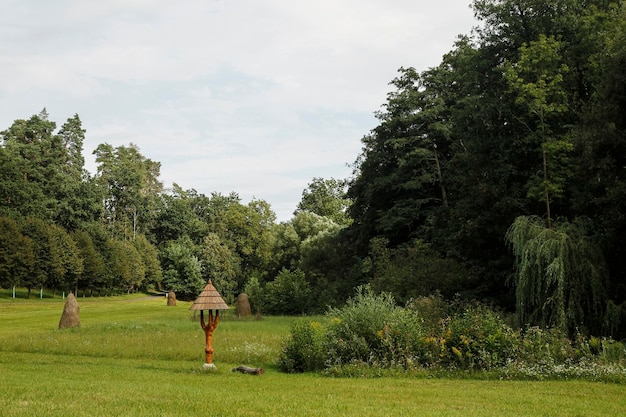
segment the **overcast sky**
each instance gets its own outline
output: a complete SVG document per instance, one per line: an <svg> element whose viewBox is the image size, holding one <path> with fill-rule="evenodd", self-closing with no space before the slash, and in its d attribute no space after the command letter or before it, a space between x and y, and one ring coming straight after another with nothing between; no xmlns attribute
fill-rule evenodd
<svg viewBox="0 0 626 417"><path fill-rule="evenodd" d="M467 0L105 0L0 0L0 131L9 127L15 119L27 119L45 107L58 128L70 117L78 113L87 132L84 147L87 169L94 172L93 150L104 141L114 146L136 144L145 157L161 162L161 179L167 188L175 182L185 189L194 188L203 194L237 192L245 205L253 198L269 201L280 222L289 220L307 185L316 177L341 179L350 177L352 164L361 150L361 138L377 125L374 114L384 102L398 68L413 66L420 72L440 63L444 53L450 51L458 34L468 34L476 23Z"/></svg>

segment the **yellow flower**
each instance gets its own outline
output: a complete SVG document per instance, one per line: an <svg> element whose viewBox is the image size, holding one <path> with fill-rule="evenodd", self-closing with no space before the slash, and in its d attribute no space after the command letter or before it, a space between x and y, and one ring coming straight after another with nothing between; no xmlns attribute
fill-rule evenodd
<svg viewBox="0 0 626 417"><path fill-rule="evenodd" d="M452 347L452 352L457 356L459 360L463 360L463 355L461 351L457 348L456 347Z"/></svg>

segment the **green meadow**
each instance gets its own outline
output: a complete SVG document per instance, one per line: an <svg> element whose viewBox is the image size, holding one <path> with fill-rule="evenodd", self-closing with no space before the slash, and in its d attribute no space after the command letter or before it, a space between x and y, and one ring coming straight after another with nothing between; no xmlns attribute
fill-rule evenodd
<svg viewBox="0 0 626 417"><path fill-rule="evenodd" d="M463 378L393 377L367 378L336 378L314 374L283 374L275 366L281 345L296 317L265 317L260 320L239 320L229 312L224 314L214 335L216 371L204 371L204 334L189 308L189 303L179 301L176 307L167 307L164 298L141 295L107 297L79 298L81 328L57 330L64 300L58 298L11 299L4 292L0 301L0 416L328 416L614 416L626 414L626 385L579 381L504 381ZM254 376L231 372L238 365L264 367L264 375Z"/></svg>

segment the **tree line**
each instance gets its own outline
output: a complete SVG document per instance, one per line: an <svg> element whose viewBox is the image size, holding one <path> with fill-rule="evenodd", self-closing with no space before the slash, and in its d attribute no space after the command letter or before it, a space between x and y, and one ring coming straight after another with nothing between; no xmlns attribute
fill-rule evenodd
<svg viewBox="0 0 626 417"><path fill-rule="evenodd" d="M381 288L398 285L404 299L435 289L463 293L516 311L520 324L556 326L570 332L626 334L626 279L621 262L626 248L624 214L626 84L626 21L623 1L535 0L475 0L472 6L479 24L470 35L461 37L439 65L420 73L412 68L401 68L378 118L380 124L363 138L363 151L356 162L348 193L353 202L348 211L354 223L346 233L356 244L358 255L372 259L371 278ZM424 256L424 245L438 256ZM430 271L425 277L413 270Z"/></svg>
<svg viewBox="0 0 626 417"><path fill-rule="evenodd" d="M621 264L626 246L626 20L624 2L601 0L476 0L471 4L478 22L472 33L460 37L438 66L420 72L411 67L401 68L377 117L378 125L362 139L362 152L356 157L350 179L312 179L290 221L278 223L270 205L262 199L243 204L236 193L206 195L176 185L166 192L159 180L160 164L143 156L137 146L100 145L96 150L97 173L85 172L82 149L85 132L76 114L58 129L45 112L17 122L1 133L0 160L0 240L0 286L67 288L93 292L152 287L177 291L183 297L193 297L210 278L230 300L245 290L258 310L270 313L305 313L344 303L359 285L370 284L376 291L389 291L401 303L429 294L482 300L517 314L518 325L554 326L567 331L626 337L626 277Z"/></svg>

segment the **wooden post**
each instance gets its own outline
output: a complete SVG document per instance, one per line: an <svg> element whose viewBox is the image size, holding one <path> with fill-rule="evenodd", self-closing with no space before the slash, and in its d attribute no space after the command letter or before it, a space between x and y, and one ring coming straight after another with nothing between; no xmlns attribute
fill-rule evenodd
<svg viewBox="0 0 626 417"><path fill-rule="evenodd" d="M202 328L205 332L206 340L205 352L206 356L206 361L203 368L208 369L215 369L215 366L212 362L214 350L212 344L213 333L219 322L219 311L225 309L229 308L217 291L213 285L210 279L204 289L193 303L190 309L195 311L200 310L200 319ZM208 313L204 314L206 310Z"/></svg>
<svg viewBox="0 0 626 417"><path fill-rule="evenodd" d="M201 325L205 333L206 339L206 345L205 349L206 357L206 364L211 365L214 351L212 346L212 342L213 332L217 326L219 322L219 310L216 310L215 317L213 315L213 310L208 310L208 320L209 321L205 322L204 317L204 310L201 310Z"/></svg>

